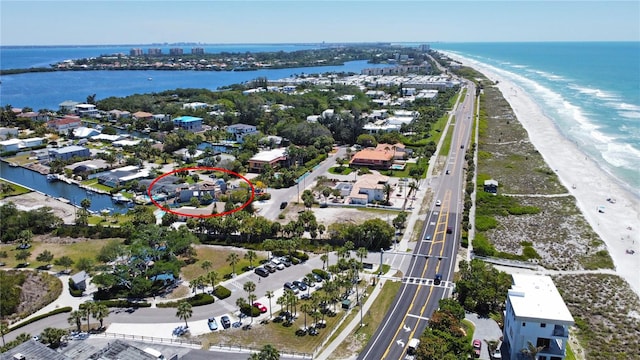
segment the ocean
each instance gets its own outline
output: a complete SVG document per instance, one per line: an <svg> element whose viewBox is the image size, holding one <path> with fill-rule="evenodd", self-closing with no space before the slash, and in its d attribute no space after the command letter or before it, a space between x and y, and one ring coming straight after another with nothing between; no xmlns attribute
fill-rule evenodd
<svg viewBox="0 0 640 360"><path fill-rule="evenodd" d="M433 43L432 49L449 51L486 64L527 91L564 135L575 143L605 170L637 194L640 188L640 68L640 42L598 42L558 43ZM323 73L332 71L357 72L366 67L385 66L368 64L364 61L354 61L341 66L264 70L242 72L166 71L101 71L34 73L5 76L0 77L0 106L29 107L36 109L57 109L60 102L67 100L84 101L88 95L96 94L98 100L111 96L125 96L137 93L148 93L181 88L203 88L215 90L222 86L245 82L260 77L278 79L297 74ZM64 60L118 53L128 53L131 48L139 47L145 50L157 46L167 53L169 48L179 46L159 45L121 45L117 46L0 47L0 68L4 69L43 66ZM209 53L231 52L290 51L314 48L319 45L295 44L238 44L234 45L197 45ZM194 46L181 46L187 53Z"/></svg>
<svg viewBox="0 0 640 360"><path fill-rule="evenodd" d="M640 42L589 42L571 43L555 42L551 43L442 43L432 44L432 49L447 51L488 65L496 72L523 88L554 123L562 134L572 141L604 170L609 173L637 195L640 191Z"/></svg>

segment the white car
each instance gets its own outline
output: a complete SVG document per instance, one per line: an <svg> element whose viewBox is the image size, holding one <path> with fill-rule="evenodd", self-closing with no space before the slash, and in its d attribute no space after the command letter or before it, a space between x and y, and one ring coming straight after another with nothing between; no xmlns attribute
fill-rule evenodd
<svg viewBox="0 0 640 360"><path fill-rule="evenodd" d="M435 204L437 206L441 206L441 200L437 200Z"/></svg>

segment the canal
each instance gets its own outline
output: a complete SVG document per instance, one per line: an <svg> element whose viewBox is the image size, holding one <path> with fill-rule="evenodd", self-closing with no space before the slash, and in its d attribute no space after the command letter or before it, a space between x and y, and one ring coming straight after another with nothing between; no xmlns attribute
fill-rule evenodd
<svg viewBox="0 0 640 360"><path fill-rule="evenodd" d="M122 213L127 213L127 207L113 202L111 196L87 191L74 184L69 184L59 181L51 182L46 179L46 175L43 175L31 170L20 167L12 167L4 161L0 161L0 178L5 179L56 198L63 198L68 200L73 204L79 206L81 201L86 198L92 201L89 210L99 214L102 209L109 209L113 212Z"/></svg>

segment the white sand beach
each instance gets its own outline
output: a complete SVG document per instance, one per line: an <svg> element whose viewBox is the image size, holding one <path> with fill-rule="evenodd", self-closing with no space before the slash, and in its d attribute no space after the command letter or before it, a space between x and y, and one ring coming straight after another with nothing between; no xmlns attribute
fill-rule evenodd
<svg viewBox="0 0 640 360"><path fill-rule="evenodd" d="M448 52L443 52L452 58L478 70L491 80L499 82L498 87L513 109L518 119L527 131L531 141L541 154L551 169L556 171L562 183L577 200L577 204L588 222L606 244L616 268L616 273L626 280L640 297L640 223L639 196L636 189L632 193L585 155L576 145L561 134L554 124L524 90L501 74L501 70Z"/></svg>

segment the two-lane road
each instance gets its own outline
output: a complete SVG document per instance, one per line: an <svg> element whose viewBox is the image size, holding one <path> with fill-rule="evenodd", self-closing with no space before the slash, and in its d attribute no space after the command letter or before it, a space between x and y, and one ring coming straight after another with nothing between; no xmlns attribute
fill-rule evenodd
<svg viewBox="0 0 640 360"><path fill-rule="evenodd" d="M402 279L403 284L384 320L358 359L403 359L406 355L406 346L410 339L419 337L427 326L429 318L438 307L439 300L448 295L452 287L453 268L459 242L462 205L464 200L464 180L465 153L470 136L475 95L475 87L469 83L465 96L459 100L452 114L452 127L448 130L453 132L451 146L445 168L433 181L435 198L424 224L419 241L414 250L407 274ZM440 274L443 278L440 284L435 283L436 274ZM440 205L436 205L436 201L440 201Z"/></svg>

